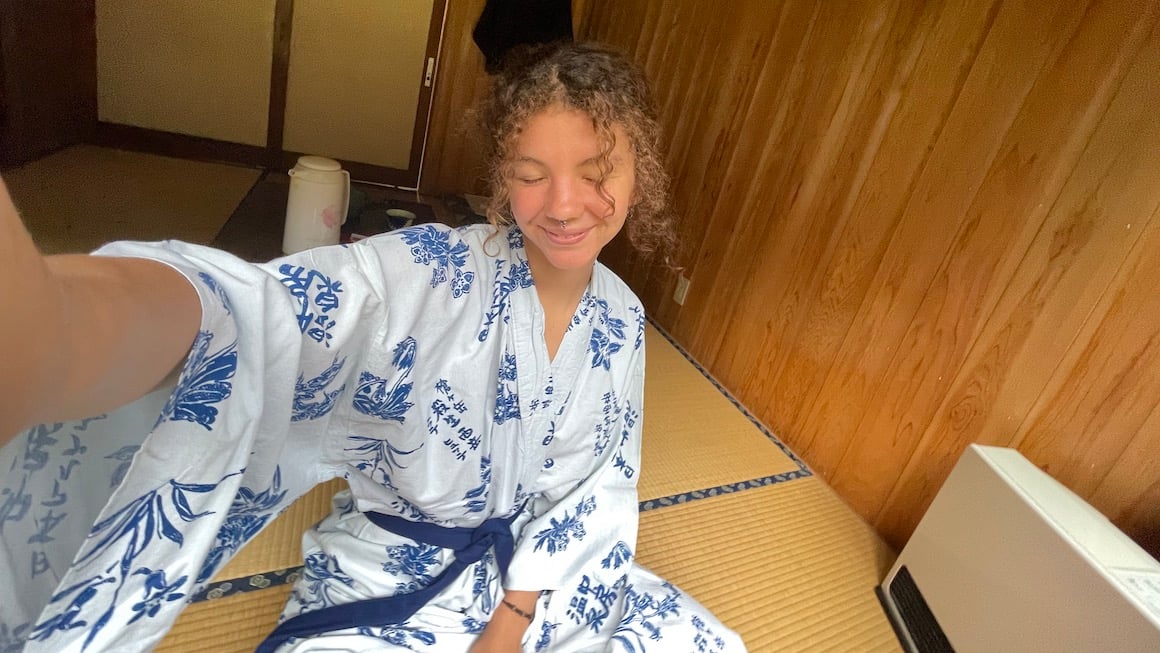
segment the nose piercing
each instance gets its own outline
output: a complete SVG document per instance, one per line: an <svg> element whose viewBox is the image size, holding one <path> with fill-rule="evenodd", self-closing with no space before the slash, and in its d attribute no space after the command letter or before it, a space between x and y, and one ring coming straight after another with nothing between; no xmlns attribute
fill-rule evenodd
<svg viewBox="0 0 1160 653"><path fill-rule="evenodd" d="M567 228L567 224L569 220L557 220L561 229L565 229Z"/></svg>

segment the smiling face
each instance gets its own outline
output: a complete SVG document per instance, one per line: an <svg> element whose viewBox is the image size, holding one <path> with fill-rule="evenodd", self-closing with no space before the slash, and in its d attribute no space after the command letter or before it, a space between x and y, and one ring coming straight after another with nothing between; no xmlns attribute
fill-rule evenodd
<svg viewBox="0 0 1160 653"><path fill-rule="evenodd" d="M625 132L618 124L614 128L615 144L608 158L611 167L598 187L601 176L601 141L591 118L579 110L554 105L528 118L516 142L508 185L511 212L524 237L529 263L538 284L549 278L587 280L596 259L601 250L622 228L632 200L634 185L634 160ZM562 228L560 221L568 221Z"/></svg>

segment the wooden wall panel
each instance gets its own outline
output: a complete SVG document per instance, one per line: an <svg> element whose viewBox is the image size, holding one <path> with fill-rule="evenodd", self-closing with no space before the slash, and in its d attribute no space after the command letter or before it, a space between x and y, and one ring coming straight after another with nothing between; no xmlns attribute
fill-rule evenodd
<svg viewBox="0 0 1160 653"><path fill-rule="evenodd" d="M776 191L789 194L779 210L784 216L782 228L758 238L746 282L738 289L737 301L721 308L727 317L722 329L703 319L700 327L716 333L718 372L748 395L770 397L778 361L784 351L807 297L811 280L822 270L835 235L843 232L852 208L884 136L894 102L886 90L898 76L906 77L916 61L916 49L924 37L915 38L933 21L932 12L919 12L912 2L878 6L879 12L861 25L860 44L853 47L846 65L830 74L849 76L836 86L842 93L822 130L810 125L820 136L817 147L803 150L798 156L802 182L781 185ZM754 374L745 342L761 342L762 364L759 374Z"/></svg>
<svg viewBox="0 0 1160 653"><path fill-rule="evenodd" d="M450 0L447 4L431 116L419 182L420 191L431 193L451 192L458 193L481 193L485 186L482 182L484 172L478 140L470 129L469 111L486 91L487 83L483 57L471 37L471 32L485 4L485 0Z"/></svg>
<svg viewBox="0 0 1160 653"><path fill-rule="evenodd" d="M1058 424L1054 433L1037 418L1045 415L1040 400L1076 402L1066 394L1091 385L1090 379L1066 381L1067 392L1048 388L1053 376L1062 381L1076 365L1076 357L1120 340L1112 331L1097 335L1115 295L1105 290L1122 287L1132 271L1160 270L1160 261L1139 261L1141 256L1160 252L1147 241L1156 242L1160 227L1149 211L1160 205L1160 185L1155 176L1160 167L1160 121L1148 118L1160 99L1154 72L1160 68L1160 40L1153 39L1136 61L1043 224L953 380L951 390L942 401L878 519L884 530L897 530L911 514L925 509L964 441L1016 447L1081 493L1092 497L1107 472L1090 467L1077 474L1066 472L1057 457L1062 452L1073 464L1079 458L1075 438L1099 437L1108 450L1089 458L1099 467L1130 465L1134 461L1122 459L1126 443L1140 432L1074 423ZM1094 391L1100 404L1127 417L1129 412L1106 390ZM1132 306L1140 318L1153 321L1160 306L1149 309L1143 295ZM1128 350L1134 349L1154 335L1148 332L1128 336ZM1135 215L1145 218L1134 225L1119 217ZM1148 384L1137 382L1135 389L1147 393ZM1160 481L1154 462L1152 481ZM1094 417L1094 404L1085 410Z"/></svg>
<svg viewBox="0 0 1160 653"><path fill-rule="evenodd" d="M1099 326L1073 369L1059 371L1065 381L1021 435L1020 449L1034 461L1086 496L1093 494L1160 403L1160 323L1155 319L1160 311L1160 252L1155 245L1160 228L1150 222L1144 236L1148 249L1114 292L1112 304L1100 321Z"/></svg>
<svg viewBox="0 0 1160 653"><path fill-rule="evenodd" d="M1094 503L1139 540L1160 551L1160 470L1149 463L1160 458L1160 278L1160 187L1156 109L1160 104L1158 6L1145 0L880 2L874 3L589 0L581 34L623 47L644 65L656 87L674 181L674 204L685 249L678 261L693 283L684 307L670 301L675 273L637 261L622 244L610 248L610 262L642 296L652 314L748 407L794 447L895 545L902 545L964 446L973 441L1015 446Z"/></svg>
<svg viewBox="0 0 1160 653"><path fill-rule="evenodd" d="M875 515L891 490L880 481L894 475L910 459L919 438L978 335L979 329L1003 291L1010 288L1012 272L1041 228L1045 214L1054 203L1116 89L1149 26L1145 21L1143 35L1134 16L1109 6L1095 6L1087 15L1057 61L1043 72L1007 134L1001 150L961 221L888 367L869 402L860 407L863 417L849 436L849 444L830 482L862 514ZM890 439L854 438L854 434L891 433ZM1076 77L1075 70L1085 70L1088 74Z"/></svg>
<svg viewBox="0 0 1160 653"><path fill-rule="evenodd" d="M1156 452L1160 450L1160 408L1159 406L1121 454L1091 499L1093 505L1125 530L1148 550L1154 553L1160 550L1160 520L1155 519L1156 506L1160 504L1160 480L1156 472Z"/></svg>
<svg viewBox="0 0 1160 653"><path fill-rule="evenodd" d="M992 139L973 133L973 126L962 119L976 115L966 72L980 69L976 49L993 24L996 5L974 3L965 7L928 5L916 26L898 44L903 52L882 94L882 103L861 109L874 122L874 131L864 150L851 154L860 160L848 193L839 209L838 227L816 264L801 265L797 271L802 289L790 295L802 306L794 306L794 317L776 334L785 343L776 349L774 361L754 378L750 394L767 397L766 404L778 406L779 429L795 430L803 452L812 446L818 427L806 427L810 414L833 418L826 401L814 401L843 346L859 347L857 338L846 339L872 283L886 280L889 287L898 288L900 277L879 275L886 269L904 276L910 265L905 258L895 268L883 267L884 256L900 223L921 231L939 227L914 215L952 213L967 202L981 175L972 171L987 164L997 148ZM940 134L953 135L956 128L972 135L970 152L930 146ZM985 107L1001 125L1010 121L1016 103ZM854 384L853 393L862 392L865 375L855 374L845 381ZM1019 91L1002 85L1003 77L991 76L985 82L1004 91ZM864 318L857 323L863 328L878 328L878 322ZM914 252L894 247L890 254L908 256ZM826 459L816 456L818 469L826 469ZM878 313L879 318L896 313L893 309ZM823 437L817 446L826 447L827 439ZM1039 70L1031 58L1031 71Z"/></svg>
<svg viewBox="0 0 1160 653"><path fill-rule="evenodd" d="M828 295L808 303L819 308L807 328L787 333L787 347L796 360L808 360L819 326L822 339L834 342L841 333L842 343L832 358L822 359L812 371L797 365L795 376L773 376L776 387L789 389L757 400L770 407L774 398L788 399L787 416L778 427L794 434L795 442L820 472L833 479L849 446L877 441L858 436L865 411L870 410L901 349L907 346L903 339L914 321L926 293L936 288L937 272L983 183L1005 136L1043 60L1033 52L1017 64L1004 62L1006 50L1024 38L1023 31L1035 10L1008 3L995 15L993 6L976 2L963 7L945 6L924 46L918 78L910 80L900 101L898 130L890 132L880 162L882 176L901 167L915 170L909 176L881 177L863 188L866 200L847 227L855 241L838 236L836 256L822 273L822 288L832 287L852 298L840 308L846 312L826 311ZM1003 67L1016 69L1013 82L978 65L990 63L992 55ZM898 150L912 146L916 126L935 138L918 140L930 154L922 161L923 150ZM807 251L791 262L794 268L812 269L816 251ZM874 457L877 475L897 463L888 455ZM995 96L993 85L998 77L1013 94ZM892 445L906 436L904 423L886 441ZM851 271L846 257L862 257L864 252L870 256ZM1046 50L1063 42L1070 29L1063 29L1064 36L1048 41ZM740 350L749 338L734 338L731 346ZM898 380L913 380L916 373L912 368ZM1071 14L1077 21L1084 7L1076 5ZM861 293L842 285L853 279ZM936 351L916 350L914 355L935 355ZM843 326L829 332L822 324Z"/></svg>

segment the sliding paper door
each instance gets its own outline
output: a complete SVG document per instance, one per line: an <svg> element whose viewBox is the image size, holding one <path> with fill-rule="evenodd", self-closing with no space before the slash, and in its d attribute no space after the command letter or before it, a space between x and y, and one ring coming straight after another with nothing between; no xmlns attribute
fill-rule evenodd
<svg viewBox="0 0 1160 653"><path fill-rule="evenodd" d="M282 147L287 151L310 153L402 171L417 167L426 115L421 96L430 94L427 82L429 36L435 2L430 0L295 0L294 5Z"/></svg>

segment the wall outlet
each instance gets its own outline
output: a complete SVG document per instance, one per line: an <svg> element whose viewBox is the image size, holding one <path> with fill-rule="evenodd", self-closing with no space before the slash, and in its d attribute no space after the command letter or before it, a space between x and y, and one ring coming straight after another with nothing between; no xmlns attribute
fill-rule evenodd
<svg viewBox="0 0 1160 653"><path fill-rule="evenodd" d="M683 305L691 283L689 278L685 277L683 274L679 276L673 296L673 300L679 305Z"/></svg>

